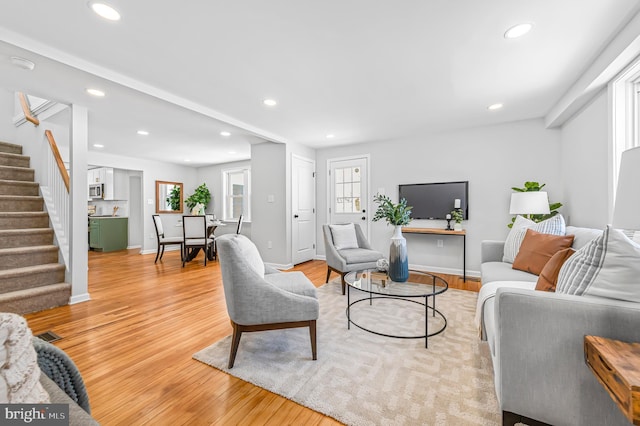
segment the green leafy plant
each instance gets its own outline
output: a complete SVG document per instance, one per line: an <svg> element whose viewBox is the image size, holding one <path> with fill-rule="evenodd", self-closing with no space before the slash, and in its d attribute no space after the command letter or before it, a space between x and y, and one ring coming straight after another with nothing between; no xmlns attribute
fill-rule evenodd
<svg viewBox="0 0 640 426"><path fill-rule="evenodd" d="M554 216L558 214L558 209L564 205L559 202L550 203L550 201L549 206L550 213L546 214L539 214L523 215L527 218L536 222L540 222ZM546 184L541 184L537 182L533 181L526 181L523 188L515 187L510 188L516 192L536 192L542 190L542 188L546 186ZM511 221L511 223L507 225L511 229L515 221L516 216L514 216Z"/></svg>
<svg viewBox="0 0 640 426"><path fill-rule="evenodd" d="M180 190L180 186L176 185L175 185L170 192L166 200L170 207L172 211L176 211L180 210L180 201L181 197Z"/></svg>
<svg viewBox="0 0 640 426"><path fill-rule="evenodd" d="M384 219L389 224L396 226L403 226L408 224L411 220L411 211L412 207L407 205L406 199L402 198L398 204L393 203L388 196L377 194L374 197L374 202L378 203L378 207L373 218L373 221L378 221Z"/></svg>
<svg viewBox="0 0 640 426"><path fill-rule="evenodd" d="M462 222L463 218L463 213L461 209L453 209L450 213L453 220L458 224Z"/></svg>
<svg viewBox="0 0 640 426"><path fill-rule="evenodd" d="M203 204L206 208L211 199L211 194L205 183L196 188L193 194L187 197L184 201L190 211L194 207L199 203Z"/></svg>

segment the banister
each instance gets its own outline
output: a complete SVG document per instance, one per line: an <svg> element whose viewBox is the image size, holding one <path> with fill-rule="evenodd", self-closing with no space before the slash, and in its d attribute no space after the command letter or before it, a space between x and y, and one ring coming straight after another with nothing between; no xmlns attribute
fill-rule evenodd
<svg viewBox="0 0 640 426"><path fill-rule="evenodd" d="M17 94L19 98L23 112L27 121L31 122L35 125L37 126L40 124L39 120L35 117L33 115L30 108L28 101L26 97L23 92L18 92Z"/></svg>
<svg viewBox="0 0 640 426"><path fill-rule="evenodd" d="M46 130L45 133L55 159L57 165L68 193L69 191L69 185L70 187L69 179L69 175L64 165L64 163L60 154L56 143L52 133L50 130Z"/></svg>

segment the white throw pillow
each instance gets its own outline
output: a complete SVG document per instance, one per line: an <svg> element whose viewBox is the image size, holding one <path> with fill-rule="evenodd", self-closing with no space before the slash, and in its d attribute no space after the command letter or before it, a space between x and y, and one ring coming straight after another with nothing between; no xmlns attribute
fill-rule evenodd
<svg viewBox="0 0 640 426"><path fill-rule="evenodd" d="M355 227L353 223L341 225L329 225L333 237L334 245L337 250L357 248L359 247L358 245Z"/></svg>
<svg viewBox="0 0 640 426"><path fill-rule="evenodd" d="M607 227L601 236L593 240L579 250L567 260L560 270L556 289L556 293L596 296L629 301L640 303L640 244L633 242L620 230Z"/></svg>
<svg viewBox="0 0 640 426"><path fill-rule="evenodd" d="M504 249L503 262L513 263L518 253L527 229L531 229L540 233L555 235L565 235L566 228L564 218L559 214L538 223L518 215L505 241Z"/></svg>

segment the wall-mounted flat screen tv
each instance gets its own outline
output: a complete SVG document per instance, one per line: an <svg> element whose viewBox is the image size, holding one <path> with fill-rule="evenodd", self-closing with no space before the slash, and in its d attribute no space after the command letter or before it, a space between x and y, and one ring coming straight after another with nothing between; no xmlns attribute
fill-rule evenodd
<svg viewBox="0 0 640 426"><path fill-rule="evenodd" d="M452 182L409 184L399 185L399 199L406 198L407 204L413 207L411 215L412 219L446 219L446 215L450 213L454 208L454 201L459 198L464 220L468 220L468 181L462 181L458 182Z"/></svg>

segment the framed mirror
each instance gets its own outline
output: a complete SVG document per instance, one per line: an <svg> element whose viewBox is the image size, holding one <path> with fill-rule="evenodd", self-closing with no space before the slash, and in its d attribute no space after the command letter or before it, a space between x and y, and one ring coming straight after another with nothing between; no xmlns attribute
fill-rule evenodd
<svg viewBox="0 0 640 426"><path fill-rule="evenodd" d="M179 182L156 181L156 213L170 213L183 214L183 184Z"/></svg>

